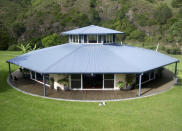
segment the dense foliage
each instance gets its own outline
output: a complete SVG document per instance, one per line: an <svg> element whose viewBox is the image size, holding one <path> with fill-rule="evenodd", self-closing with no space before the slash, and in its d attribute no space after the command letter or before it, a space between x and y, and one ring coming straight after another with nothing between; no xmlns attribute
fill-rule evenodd
<svg viewBox="0 0 182 131"><path fill-rule="evenodd" d="M182 7L182 0L172 0L172 3L171 3L174 8L177 8Z"/></svg>
<svg viewBox="0 0 182 131"><path fill-rule="evenodd" d="M44 47L47 47L59 44L61 43L61 38L55 33L53 33L53 34L45 37L41 39L41 41Z"/></svg>
<svg viewBox="0 0 182 131"><path fill-rule="evenodd" d="M0 24L1 28L0 37L0 50L18 50L17 46L20 42L25 45L30 42L33 48L35 43L39 49L40 48L60 44L67 42L67 37L58 35L63 31L85 26L92 24L98 25L118 30L125 32L125 34L117 37L118 42L124 41L126 43L131 40L133 44L139 42L152 48L155 48L156 44L159 42L167 48L171 48L175 47L181 49L182 44L181 27L182 15L182 11L181 0L159 0L161 1L153 0L138 0L134 1L130 0L108 0L105 2L98 0L46 0L5 0L7 1L0 0L1 9L0 16L2 18Z"/></svg>
<svg viewBox="0 0 182 131"><path fill-rule="evenodd" d="M172 17L172 12L170 8L165 4L163 4L159 6L154 13L154 16L159 24L165 24L166 23L168 19Z"/></svg>
<svg viewBox="0 0 182 131"><path fill-rule="evenodd" d="M11 37L9 32L8 31L6 27L5 28L1 22L0 23L0 50L7 50L9 45L12 43L12 37Z"/></svg>

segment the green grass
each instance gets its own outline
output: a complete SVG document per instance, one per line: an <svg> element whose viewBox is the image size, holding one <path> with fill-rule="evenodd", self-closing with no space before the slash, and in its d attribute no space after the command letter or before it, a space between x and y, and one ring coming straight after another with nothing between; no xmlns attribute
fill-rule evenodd
<svg viewBox="0 0 182 131"><path fill-rule="evenodd" d="M108 131L125 130L123 131L132 130L139 130L137 131L146 130L169 130L182 131L182 87L178 86L162 94L146 98L139 99L126 101L116 102L108 102L106 106L100 108L97 103L68 102L45 99L24 94L13 89L7 85L6 81L8 74L8 66L5 61L15 56L6 55L7 54L17 55L21 52L6 52L0 51L0 61L1 59L0 68L0 131L13 130L17 131L26 130L32 130L36 131L47 130L89 130L104 130ZM182 56L174 56L181 59L182 61ZM13 70L15 70L17 66L12 66Z"/></svg>

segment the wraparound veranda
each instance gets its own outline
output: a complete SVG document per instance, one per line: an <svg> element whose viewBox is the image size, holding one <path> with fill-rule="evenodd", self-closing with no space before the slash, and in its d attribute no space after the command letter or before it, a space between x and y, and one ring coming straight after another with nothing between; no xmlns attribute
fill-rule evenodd
<svg viewBox="0 0 182 131"><path fill-rule="evenodd" d="M30 78L38 82L43 83L44 89L44 94L46 97L46 87L49 86L55 89L68 90L119 90L120 88L127 89L131 89L135 87L139 88L139 97L141 94L141 89L142 83L145 83L155 79L160 78L163 67L167 65L175 63L175 75L177 71L177 64L180 60L152 50L130 46L123 44L118 44L115 36L124 33L119 31L93 25L88 26L68 31L62 33L62 35L68 35L69 39L68 43L47 48L41 49L24 54L14 58L7 61L9 64L10 75L11 75L10 64L14 64L21 67L20 74L25 77Z"/></svg>
<svg viewBox="0 0 182 131"><path fill-rule="evenodd" d="M20 68L18 72L22 75L17 76L20 77L24 77L22 78L33 80L42 84L43 84L44 88L44 94L46 97L46 88L52 88L58 90L118 90L122 89L129 90L135 88L139 88L138 96L139 95L140 97L141 93L141 85L148 82L153 81L162 77L162 72L164 68L162 67L157 69L153 70L140 74L90 74L43 74L28 70L29 69L24 69ZM13 79L20 79L15 75L14 75L10 77ZM174 72L176 72L176 67Z"/></svg>

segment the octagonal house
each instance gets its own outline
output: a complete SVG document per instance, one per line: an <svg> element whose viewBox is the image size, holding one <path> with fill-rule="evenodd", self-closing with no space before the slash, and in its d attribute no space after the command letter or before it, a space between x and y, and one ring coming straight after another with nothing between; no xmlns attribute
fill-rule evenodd
<svg viewBox="0 0 182 131"><path fill-rule="evenodd" d="M142 84L152 80L155 80L161 70L161 68L172 63L176 63L175 74L177 70L177 64L178 60L176 59L158 52L142 48L140 48L122 44L116 44L116 34L123 34L123 32L118 31L93 25L89 26L64 32L63 31L62 35L69 35L69 43L50 47L41 49L24 54L14 58L7 61L9 64L9 70L11 75L11 70L10 65L11 63L19 66L23 69L29 70L31 80L32 79L43 84L43 88L44 96L46 96L46 86L50 86L55 89L59 89L64 90L68 89L71 90L118 90L121 88L131 88L135 86L139 89L138 94L140 97L141 93L141 88ZM145 79L141 78L145 75Z"/></svg>

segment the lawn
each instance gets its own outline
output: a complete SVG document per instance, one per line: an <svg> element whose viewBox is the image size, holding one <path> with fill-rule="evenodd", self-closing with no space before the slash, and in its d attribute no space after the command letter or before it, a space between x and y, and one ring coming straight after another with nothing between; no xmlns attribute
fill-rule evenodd
<svg viewBox="0 0 182 131"><path fill-rule="evenodd" d="M108 102L106 106L99 107L98 103L74 102L70 102L60 101L45 99L33 96L27 95L17 91L9 86L6 81L8 74L8 65L5 61L21 53L19 52L8 52L0 51L0 118L0 131L13 130L17 131L26 130L38 130L36 131L45 130L88 130L102 130L107 131L126 130L151 130L155 131L157 130L182 131L182 86L177 85L170 90L162 94L146 98L117 102ZM179 58L182 62L182 56L173 56ZM180 69L179 75L182 76L182 70ZM12 66L13 71L18 67ZM182 67L181 62L178 67L178 69ZM169 69L173 69L173 66L170 66Z"/></svg>

